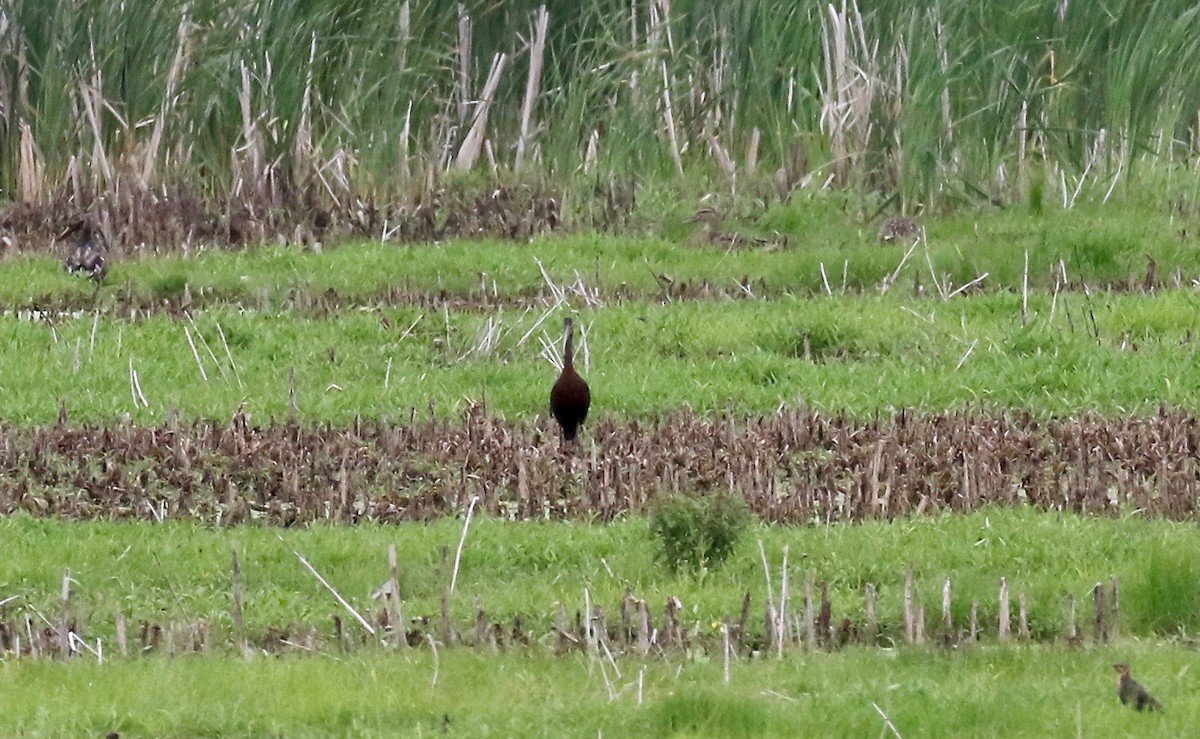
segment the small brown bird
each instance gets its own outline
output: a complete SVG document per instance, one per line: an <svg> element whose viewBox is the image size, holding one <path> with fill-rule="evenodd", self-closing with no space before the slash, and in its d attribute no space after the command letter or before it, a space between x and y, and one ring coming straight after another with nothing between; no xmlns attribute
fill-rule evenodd
<svg viewBox="0 0 1200 739"><path fill-rule="evenodd" d="M1162 706L1144 687L1132 678L1128 664L1124 663L1117 663L1113 665L1118 674L1118 694L1122 704L1127 705L1131 704L1138 711L1142 711L1148 708L1152 710L1161 710Z"/></svg>
<svg viewBox="0 0 1200 739"><path fill-rule="evenodd" d="M692 242L697 245L711 244L729 249L748 247L755 247L772 246L767 240L724 230L720 226L723 220L722 215L716 210L710 207L706 207L699 210L684 222L689 224L696 223L702 224L702 228L693 234Z"/></svg>
<svg viewBox="0 0 1200 739"><path fill-rule="evenodd" d="M551 413L561 426L564 442L575 441L579 425L585 421L590 405L590 390L588 384L576 371L573 366L573 319L568 317L564 319L565 340L562 370L551 391L550 398Z"/></svg>
<svg viewBox="0 0 1200 739"><path fill-rule="evenodd" d="M61 234L60 239L73 234L77 234L77 242L63 262L63 267L70 274L85 274L99 287L107 273L107 249L102 235L89 221L82 219L75 222Z"/></svg>
<svg viewBox="0 0 1200 739"><path fill-rule="evenodd" d="M896 216L885 219L878 232L878 237L881 242L903 241L908 242L921 238L921 227L914 219L902 216Z"/></svg>

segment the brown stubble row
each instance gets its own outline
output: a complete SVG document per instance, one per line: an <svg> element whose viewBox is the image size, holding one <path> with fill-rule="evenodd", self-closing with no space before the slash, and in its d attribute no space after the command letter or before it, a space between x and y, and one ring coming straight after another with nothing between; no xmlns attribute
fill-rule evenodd
<svg viewBox="0 0 1200 739"><path fill-rule="evenodd" d="M220 308L257 309L293 312L306 317L322 318L335 316L348 309L412 308L463 313L495 314L496 309L543 310L548 301L555 301L554 292L541 285L502 291L482 275L479 283L467 288L431 288L407 278L376 290L343 290L300 284L278 289L275 294L249 294L245 291L173 283L163 286L140 286L127 278L114 287L111 300L99 308L105 316L120 320L139 320L164 313L181 319L201 311ZM643 290L624 283L587 285L593 297L607 305L652 300L659 302L714 302L745 299L769 299L784 294L784 290L769 287L764 279L735 282L707 278L665 282L660 276L658 288ZM86 290L54 293L44 292L11 304L0 301L0 314L34 312L38 317L97 310L94 294Z"/></svg>
<svg viewBox="0 0 1200 739"><path fill-rule="evenodd" d="M102 196L64 192L42 203L19 202L0 212L0 244L5 252L36 253L55 248L57 236L80 217L94 220L117 255L142 255L176 253L216 247L242 248L267 243L308 244L356 239L377 239L402 243L427 242L450 238L501 238L525 241L560 227L562 193L540 185L495 185L487 187L446 185L412 198L383 201L356 198L330 205L320 201L313 190L275 189L219 198L182 188L158 192L132 187L120 189Z"/></svg>
<svg viewBox="0 0 1200 739"><path fill-rule="evenodd" d="M189 518L228 523L254 518L281 525L327 518L344 522L426 520L464 510L475 495L482 510L503 518L608 520L643 508L664 492L730 490L743 496L763 520L794 523L891 518L942 510L967 511L993 503L1102 514L1133 510L1178 519L1194 516L1200 485L1200 433L1195 416L1167 408L1147 417L1087 414L1044 420L1022 411L997 412L976 408L944 413L901 412L886 418L863 419L791 408L766 416L704 416L686 410L651 420L599 420L584 427L579 447L562 447L547 419L512 424L476 405L455 419L361 420L344 428L275 422L254 426L240 411L229 422L169 420L160 426L75 427L68 422L39 427L0 426L0 510L77 518L149 519Z"/></svg>
<svg viewBox="0 0 1200 739"><path fill-rule="evenodd" d="M406 619L395 607L372 605L360 625L336 612L323 624L294 620L248 631L240 623L240 606L235 605L233 632L204 618L167 621L131 618L119 607L115 614L115 653L123 657L198 653L235 646L243 657L304 652L346 652L378 644L388 647L430 647L436 653L437 647L464 647L497 651L545 646L559 655L582 651L596 657L665 655L668 651L701 649L711 655L723 653L727 678L731 659L752 658L800 650L835 650L854 644L893 649L898 645L968 648L979 642L1056 642L1075 647L1106 644L1120 637L1119 581L1097 582L1091 591L1092 612L1072 594L1067 596L1067 619L1060 627L1030 629L1031 616L1024 590L1017 590L1015 626L1008 578L1000 577L997 603L971 599L968 619L954 617L951 579L944 580L940 618L917 597L912 565L905 576L902 617L893 607L881 614L876 585L865 585L863 607L852 606L835 612L828 582L807 577L795 598L776 603L768 592L765 604L746 589L736 616L732 612L708 625L688 619L684 601L673 595L651 604L627 587L617 607L608 610L585 590L583 604L556 603L552 609L535 606L523 614L488 613L480 597L474 597L474 618L468 623L450 616L447 593L443 596L440 616L428 612ZM104 657L101 633L107 630L94 611L86 624L66 600L58 621L19 615L20 607L0 603L0 655L24 658Z"/></svg>

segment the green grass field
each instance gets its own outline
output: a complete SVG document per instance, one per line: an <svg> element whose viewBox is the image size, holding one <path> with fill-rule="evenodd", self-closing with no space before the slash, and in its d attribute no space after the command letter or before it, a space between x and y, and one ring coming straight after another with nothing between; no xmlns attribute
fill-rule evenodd
<svg viewBox="0 0 1200 739"><path fill-rule="evenodd" d="M1200 278L1200 257L1178 237L1167 213L1146 220L1138 208L1114 206L1112 213L1066 212L1053 224L1020 212L955 217L931 223L929 241L905 261L905 246L882 246L825 200L770 211L761 222L792 234L814 232L824 245L751 252L682 246L672 238L572 236L541 239L524 246L492 241L406 246L359 244L310 253L292 247L119 262L95 302L88 284L68 279L46 259L11 259L0 274L0 302L17 309L0 318L0 335L12 349L0 358L0 417L22 424L51 422L63 400L77 422L103 423L128 413L136 421L160 422L172 408L189 417L228 418L241 406L260 420L287 415L289 369L295 368L298 414L307 421L345 423L357 415L407 415L411 407L455 417L470 398L515 421L542 413L553 370L543 347L559 343L562 315L577 310L586 336L581 360L596 393L595 417L648 417L686 406L701 411L769 412L783 402L861 415L901 408L950 409L977 402L1054 414L1146 412L1161 403L1189 409L1200 408L1193 339L1200 325L1192 280ZM599 298L568 291L562 304L555 297L538 263L556 288L581 282ZM193 318L155 308L178 306L186 287L193 296ZM1147 254L1156 258L1155 293L1142 291ZM941 298L986 273L981 292ZM677 297L655 274L692 287ZM814 230L811 211L842 222ZM133 400L133 370L148 404ZM34 307L51 312L50 320L27 320ZM706 279L713 289L705 299L695 291ZM751 297L736 286L747 276Z"/></svg>
<svg viewBox="0 0 1200 739"><path fill-rule="evenodd" d="M1068 3L803 3L796 0L547 0L544 8L502 0L14 3L0 19L0 583L0 736L235 736L1192 736L1199 705L1191 672L1200 620L1199 466L1200 182L1196 172L1200 13L1184 0L1106 2L1103 14ZM651 519L668 494L739 494L758 515L722 566L678 571L660 553ZM591 384L592 404L580 447L559 448L546 407L567 315L579 326L577 365ZM375 598L395 544L409 649L374 633L390 606ZM103 285L63 274L61 259L91 232L110 248ZM1142 716L1117 702L1112 662L1127 661L1167 710ZM804 591L827 587L830 643L805 649ZM908 572L926 638L908 643L905 598ZM916 218L912 235L884 244L880 225L897 216ZM599 619L602 607L613 654L582 644ZM619 622L643 598L655 635ZM783 654L770 617L789 582ZM1001 639L1001 592L1008 592L1015 639ZM736 658L726 668L722 634L736 625Z"/></svg>
<svg viewBox="0 0 1200 739"><path fill-rule="evenodd" d="M368 613L377 607L366 595L386 579L386 543L397 542L407 616L435 616L447 578L437 551L456 544L461 522L445 520L432 525L317 527L279 532L255 527L215 530L179 522L159 525L39 521L22 517L0 521L0 538L9 554L0 565L0 593L17 596L22 611L58 615L58 588L65 566L75 580L71 611L84 625L83 636L104 642L104 664L88 653L69 661L7 658L0 666L9 707L0 718L0 730L9 735L72 736L118 731L124 736L262 735L310 736L479 735L875 735L885 727L875 703L905 736L1185 735L1198 700L1190 687L1191 641L1200 611L1194 586L1200 559L1192 525L1133 519L1108 520L1001 510L854 526L754 529L726 565L703 576L673 575L653 563L654 549L640 520L602 526L474 520L464 551L451 617L467 631L477 595L492 619L522 613L532 645L502 651L441 644L436 660L426 644L408 650L364 645L339 653L328 617L340 607L292 554L301 551L352 604ZM612 614L626 584L654 605L675 594L684 604L687 621L702 637L714 621L737 615L742 588L752 592L755 624L760 622L765 586L755 540L760 538L777 577L784 545L792 560L794 599L805 575L830 580L835 617L863 618L862 584L876 583L885 646L814 652L792 646L781 662L772 654L734 659L726 686L719 638L697 639L695 648L606 660L579 652L552 655L554 604L582 608L584 588ZM910 560L934 632L944 576L955 582L955 623L964 627L970 599L980 599L983 639L951 650L901 643L903 569ZM319 652L241 659L231 645L230 541L240 543L247 628L256 643L269 626L311 621L320 629ZM131 624L208 621L212 646L204 654L117 656L112 615L124 609ZM1003 574L1015 592L1028 592L1034 643L996 644L996 581ZM1089 587L1116 575L1122 582L1122 638L1095 646L1090 631ZM1168 708L1162 715L1139 715L1116 702L1114 661L1126 661ZM1078 596L1085 648L1065 646L1066 595Z"/></svg>
<svg viewBox="0 0 1200 739"><path fill-rule="evenodd" d="M904 736L1182 735L1187 731L1190 637L1198 627L1200 559L1192 523L1149 519L1133 509L1111 519L993 507L974 513L810 527L753 526L725 565L698 574L674 573L662 563L645 518L623 516L611 524L500 520L477 514L471 525L447 614L468 643L479 607L506 629L519 614L532 644L503 651L446 642L439 616L464 520L279 529L170 520L160 524L36 519L22 514L0 521L0 599L15 630L72 618L90 645L104 644L105 659L4 658L9 705L0 732L38 736L361 735L851 735L889 733L880 709ZM660 234L613 238L577 235L518 244L489 241L401 247L362 243L311 252L287 248L120 261L97 296L44 259L9 258L0 274L0 301L13 308L0 319L0 417L19 426L54 423L64 402L72 424L161 423L170 415L224 422L241 406L257 423L289 414L289 369L294 368L299 423L344 427L356 418L436 416L453 425L475 400L510 422L543 422L562 316L571 310L585 329L580 363L593 388L592 423L654 420L681 408L737 419L795 404L865 417L900 409L1026 409L1041 417L1145 415L1164 404L1190 413L1200 406L1194 345L1198 303L1190 284L1200 266L1165 215L1143 220L1137 207L1066 213L1053 227L1028 214L1002 213L937 219L887 291L881 287L901 265L905 246L882 246L852 219L830 221L794 204L742 224L749 232L812 232L822 245L739 253L688 243L689 230L666 218ZM761 539L778 598L783 551L788 550L792 614L798 618L804 582L827 582L833 621L865 622L865 585L878 589L879 644L812 653L792 644L782 660L744 648L724 685L719 623L737 618L745 592L751 593L750 644L764 642L767 589L757 541ZM554 656L556 613L598 603L615 619L625 588L646 601L657 626L668 598L679 598L692 647L605 660L579 652ZM386 549L397 544L405 615L415 626L417 647L399 650L369 638L297 559L299 551L373 624L382 604L367 597L387 579ZM1117 703L1111 662L1125 659L1168 707L1165 714L1140 716ZM1120 637L1099 646L1092 636L1092 587L1120 581ZM1001 577L1010 587L1015 630L1018 596L1027 598L1030 641L996 642ZM950 578L956 641L978 601L981 641L940 649L942 586ZM232 613L231 544L239 546L251 660L239 656ZM929 635L927 645L905 644L902 590L910 563ZM204 624L204 653L185 653L181 642L138 655L143 621L177 637ZM1066 646L1070 597L1074 597L1083 646ZM116 650L117 612L127 620L133 656ZM312 644L277 652L269 635L283 632ZM553 289L574 283L596 291L556 300ZM983 287L944 299L943 295L987 272ZM1158 263L1154 290L1143 290L1147 254ZM72 595L65 611L59 593L69 568ZM837 204L814 199L808 206L835 214ZM335 613L350 637L349 647L334 632ZM755 294L737 296L744 275ZM191 316L179 312L186 286ZM424 636L439 640L436 661Z"/></svg>
<svg viewBox="0 0 1200 739"><path fill-rule="evenodd" d="M450 610L456 622L473 623L476 596L491 618L508 621L520 613L534 631L550 632L558 603L582 609L585 591L613 611L628 586L659 614L668 596L679 596L697 624L737 617L745 591L751 592L756 625L765 605L766 588L757 539L763 542L777 595L784 546L789 550L793 598L805 579L828 581L835 615L862 621L866 583L879 588L879 618L888 639L900 639L904 574L912 563L920 602L927 608L929 624L940 622L943 580L954 582L954 622L965 628L972 599L980 602L980 617L994 637L999 577L1009 580L1015 620L1017 590L1028 593L1031 633L1044 640L1065 637L1068 595L1079 600L1081 626L1089 623L1091 586L1115 577L1122 583L1121 620L1126 632L1139 636L1185 636L1200 627L1200 596L1188 585L1200 572L1200 550L1191 524L1145 519L1135 515L1112 519L997 508L981 512L818 527L753 527L725 565L702 574L674 573L656 561L657 548L642 517L605 525L561 522L516 522L477 517L472 521ZM145 523L63 522L19 515L0 521L0 537L14 556L0 563L0 591L46 614L58 614L64 569L75 579L71 607L91 633L111 641L118 608L132 621L208 621L221 643L230 643L230 543L239 545L245 589L247 629L256 636L296 620L317 625L327 635L337 604L294 555L301 553L362 612L377 612L381 604L367 597L388 580L387 545L396 543L407 616L437 620L443 591L448 587L463 521L446 518L430 524L340 526L329 524L291 530L252 526L215 529L188 522ZM441 547L449 548L450 560L442 562Z"/></svg>
<svg viewBox="0 0 1200 739"><path fill-rule="evenodd" d="M988 737L1103 736L1157 737L1190 735L1200 703L1192 687L1193 651L1176 645L1142 643L1080 651L1048 647L976 649L950 654L931 651L862 649L732 664L726 685L721 661L702 657L619 661L619 676L607 665L607 683L599 661L579 655L557 658L517 652L499 654L442 650L436 664L428 650L351 657L297 656L230 663L206 658L120 660L104 664L44 662L0 665L10 700L0 724L9 735L64 737L120 732L122 737L265 736L597 736L891 736L880 710L902 736L984 736ZM1112 662L1126 659L1166 707L1163 713L1138 714L1117 702Z"/></svg>

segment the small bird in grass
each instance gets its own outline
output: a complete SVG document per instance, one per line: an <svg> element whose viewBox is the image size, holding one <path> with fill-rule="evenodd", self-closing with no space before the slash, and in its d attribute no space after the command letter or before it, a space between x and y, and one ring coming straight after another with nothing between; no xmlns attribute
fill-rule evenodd
<svg viewBox="0 0 1200 739"><path fill-rule="evenodd" d="M590 390L588 384L575 370L573 364L573 319L567 316L564 320L565 339L564 343L563 366L559 376L553 386L550 396L550 408L552 414L562 428L564 442L575 441L579 425L585 421L590 405Z"/></svg>
<svg viewBox="0 0 1200 739"><path fill-rule="evenodd" d="M1123 705L1131 705L1138 711L1142 711L1146 709L1155 710L1161 710L1162 706L1144 687L1132 678L1128 664L1124 663L1117 663L1113 665L1118 674L1118 695Z"/></svg>
<svg viewBox="0 0 1200 739"><path fill-rule="evenodd" d="M774 246L764 239L723 230L720 226L723 220L722 215L716 210L710 207L703 207L684 222L689 224L696 223L702 224L701 229L693 235L693 241L699 245L710 244L732 249L736 248Z"/></svg>
<svg viewBox="0 0 1200 739"><path fill-rule="evenodd" d="M76 243L63 262L63 268L70 274L85 274L99 287L107 273L107 249L101 233L87 220L81 219L71 224L58 238L63 238L75 234L77 238Z"/></svg>
<svg viewBox="0 0 1200 739"><path fill-rule="evenodd" d="M878 232L878 237L881 242L911 242L915 239L921 239L921 226L912 218L901 216L896 216L885 219Z"/></svg>

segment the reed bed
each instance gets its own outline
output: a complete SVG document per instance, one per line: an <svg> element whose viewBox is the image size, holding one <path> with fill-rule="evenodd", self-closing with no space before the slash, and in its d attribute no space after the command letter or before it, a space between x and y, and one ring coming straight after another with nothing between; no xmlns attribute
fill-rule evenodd
<svg viewBox="0 0 1200 739"><path fill-rule="evenodd" d="M785 199L805 187L854 187L879 194L902 210L1027 200L1037 208L1106 199L1148 163L1193 162L1200 131L1200 12L1182 0L1115 3L1101 18L1071 3L1020 3L994 7L955 0L930 8L894 1L816 5L787 0L749 0L735 4L704 0L460 3L412 0L348 7L336 2L173 0L145 8L113 0L82 5L16 2L0 18L0 184L14 201L98 214L129 241L296 239L296 229L362 228L390 207L399 219L437 200L446 182L481 176L561 183L567 212L585 211L597 193L608 207L627 199L638 183L701 179L719 192ZM128 231L146 218L168 224L156 230Z"/></svg>

